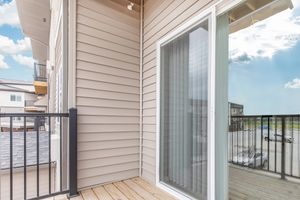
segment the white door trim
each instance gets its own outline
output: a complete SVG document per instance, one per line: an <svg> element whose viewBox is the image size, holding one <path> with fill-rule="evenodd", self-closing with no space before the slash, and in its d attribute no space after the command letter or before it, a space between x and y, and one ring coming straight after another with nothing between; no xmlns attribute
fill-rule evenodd
<svg viewBox="0 0 300 200"><path fill-rule="evenodd" d="M215 140L214 134L215 105L215 47L216 25L216 11L215 4L209 8L203 11L198 15L194 17L178 28L167 35L163 38L158 41L156 47L157 53L156 58L157 56L156 83L156 125L156 185L160 188L171 194L176 197L183 200L187 199L193 199L193 198L161 182L159 178L159 169L160 163L159 159L160 145L160 50L161 46L182 34L194 27L203 21L208 19L210 27L210 39L209 44L210 44L208 78L208 133L208 177L207 175L208 190L207 192L209 200L215 200Z"/></svg>

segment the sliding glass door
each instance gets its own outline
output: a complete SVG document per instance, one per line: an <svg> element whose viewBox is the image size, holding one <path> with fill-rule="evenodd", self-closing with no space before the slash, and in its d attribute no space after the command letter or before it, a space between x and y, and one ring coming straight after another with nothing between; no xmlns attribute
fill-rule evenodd
<svg viewBox="0 0 300 200"><path fill-rule="evenodd" d="M159 153L159 181L164 184L195 198L200 199L207 199L207 195L208 153L208 110L209 66L209 20L207 19L193 28L161 46L160 51L160 128L159 140L160 142Z"/></svg>

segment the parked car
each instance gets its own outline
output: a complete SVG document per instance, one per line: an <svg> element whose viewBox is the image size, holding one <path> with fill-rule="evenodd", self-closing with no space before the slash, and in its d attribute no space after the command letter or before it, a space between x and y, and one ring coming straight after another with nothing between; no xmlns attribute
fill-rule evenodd
<svg viewBox="0 0 300 200"><path fill-rule="evenodd" d="M267 163L268 159L266 154L264 153L257 152L257 153L247 151L243 151L243 152L238 153L238 155L233 157L233 162L238 164L250 167L264 167L265 163Z"/></svg>
<svg viewBox="0 0 300 200"><path fill-rule="evenodd" d="M272 134L272 136L271 134L269 138L268 135L265 135L264 137L265 141L273 141L282 142L282 135L280 134ZM286 135L285 138L285 140L283 140L287 143L292 143L294 142L294 138L293 138L290 136Z"/></svg>

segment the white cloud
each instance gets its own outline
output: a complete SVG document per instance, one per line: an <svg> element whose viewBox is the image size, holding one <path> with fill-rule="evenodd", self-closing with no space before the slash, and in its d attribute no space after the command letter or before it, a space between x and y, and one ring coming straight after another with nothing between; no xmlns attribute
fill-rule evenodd
<svg viewBox="0 0 300 200"><path fill-rule="evenodd" d="M265 20L258 22L250 27L232 34L230 36L229 48L231 61L236 62L248 62L252 59L259 57L264 58L271 58L279 51L288 49L293 47L300 39L300 16L296 17L293 16L293 10L288 9L269 18ZM299 5L296 3L295 7Z"/></svg>
<svg viewBox="0 0 300 200"><path fill-rule="evenodd" d="M31 43L29 38L25 37L24 39L18 40L15 42L11 39L8 37L1 35L0 36L0 53L5 54L18 54L23 52L30 51L31 49Z"/></svg>
<svg viewBox="0 0 300 200"><path fill-rule="evenodd" d="M16 5L15 0L12 0L11 2L0 5L0 26L7 24L8 25L15 26L19 26L19 19L17 11L17 9Z"/></svg>
<svg viewBox="0 0 300 200"><path fill-rule="evenodd" d="M4 56L0 54L0 69L5 69L9 68L8 64L4 61Z"/></svg>
<svg viewBox="0 0 300 200"><path fill-rule="evenodd" d="M297 89L300 88L300 79L296 78L292 80L293 81L288 82L285 84L285 88Z"/></svg>
<svg viewBox="0 0 300 200"><path fill-rule="evenodd" d="M35 67L34 66L34 59L31 57L26 56L19 54L17 55L12 55L12 57L15 61L21 65L31 68Z"/></svg>

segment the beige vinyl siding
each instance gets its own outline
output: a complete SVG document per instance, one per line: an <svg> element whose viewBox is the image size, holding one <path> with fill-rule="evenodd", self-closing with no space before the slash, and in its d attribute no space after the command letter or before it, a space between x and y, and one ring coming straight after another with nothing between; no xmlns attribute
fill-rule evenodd
<svg viewBox="0 0 300 200"><path fill-rule="evenodd" d="M154 183L156 174L155 170L156 162L155 157L156 153L156 84L156 43L164 36L174 30L194 16L198 14L204 9L212 5L212 3L217 1L209 0L148 0L145 4L144 20L143 61L143 141L142 172L142 176L146 179Z"/></svg>
<svg viewBox="0 0 300 200"><path fill-rule="evenodd" d="M80 189L94 185L125 179L139 175L139 101L140 97L139 80L139 19L136 13L130 14L127 9L109 0L77 0L77 37L76 44L77 48L76 81L76 105L78 109L78 185Z"/></svg>

